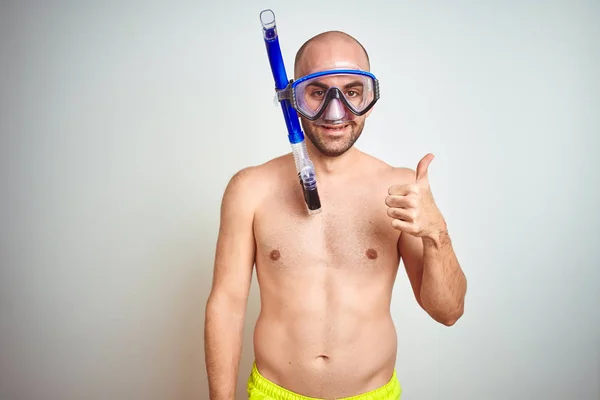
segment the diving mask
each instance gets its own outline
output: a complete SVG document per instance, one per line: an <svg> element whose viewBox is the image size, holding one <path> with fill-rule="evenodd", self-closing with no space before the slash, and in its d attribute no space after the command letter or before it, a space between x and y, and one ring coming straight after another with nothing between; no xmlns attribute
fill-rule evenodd
<svg viewBox="0 0 600 400"><path fill-rule="evenodd" d="M323 71L307 75L295 81L291 80L285 89L277 91L277 96L279 101L286 99L290 100L291 105L299 114L312 121L341 121L351 119L346 114L346 110L357 116L364 115L372 108L379 98L379 82L372 73L360 70L348 69L336 69L334 70Z"/></svg>

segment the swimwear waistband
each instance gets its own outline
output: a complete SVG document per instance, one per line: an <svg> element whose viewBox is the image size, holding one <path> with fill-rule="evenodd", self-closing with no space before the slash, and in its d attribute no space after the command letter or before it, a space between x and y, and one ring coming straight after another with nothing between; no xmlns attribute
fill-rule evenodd
<svg viewBox="0 0 600 400"><path fill-rule="evenodd" d="M247 389L250 400L323 400L317 398L309 397L298 394L281 387L262 376L254 363L252 369L248 382ZM394 370L392 377L385 385L371 391L358 395L337 399L340 400L399 400L401 395L402 390L399 382L397 378L396 370Z"/></svg>

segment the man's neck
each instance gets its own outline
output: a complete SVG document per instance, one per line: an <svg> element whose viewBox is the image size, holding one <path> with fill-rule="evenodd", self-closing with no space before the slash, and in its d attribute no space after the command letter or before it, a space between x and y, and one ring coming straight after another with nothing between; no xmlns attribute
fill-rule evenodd
<svg viewBox="0 0 600 400"><path fill-rule="evenodd" d="M329 176L333 176L345 174L352 170L353 166L356 166L358 160L361 156L361 152L353 146L342 155L334 157L324 155L318 150L307 140L307 148L310 158L313 163L318 174Z"/></svg>

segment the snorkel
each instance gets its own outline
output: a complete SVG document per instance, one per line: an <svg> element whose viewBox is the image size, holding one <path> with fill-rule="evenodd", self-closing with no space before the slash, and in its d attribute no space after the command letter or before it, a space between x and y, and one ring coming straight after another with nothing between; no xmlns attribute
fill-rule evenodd
<svg viewBox="0 0 600 400"><path fill-rule="evenodd" d="M316 176L314 166L309 157L305 141L305 137L300 125L298 115L296 111L291 105L289 99L279 99L287 128L288 134L288 139L291 146L297 173L302 188L307 209L309 214L315 214L321 212L321 206L320 199L317 188ZM288 84L288 80L280 48L274 13L269 8L260 12L260 18L263 29L263 35L268 57L276 88L275 91L285 89Z"/></svg>

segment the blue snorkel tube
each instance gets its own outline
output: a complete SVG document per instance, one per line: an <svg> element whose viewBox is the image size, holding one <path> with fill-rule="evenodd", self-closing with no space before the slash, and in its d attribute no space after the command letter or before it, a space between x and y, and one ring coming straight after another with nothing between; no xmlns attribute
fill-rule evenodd
<svg viewBox="0 0 600 400"><path fill-rule="evenodd" d="M297 172L304 195L305 201L309 214L314 214L321 211L321 205L317 187L316 176L314 166L309 158L303 132L300 126L298 115L296 111L291 105L289 99L280 99L281 108L284 116L288 132L288 138L291 146ZM288 84L288 80L280 48L275 20L275 16L272 10L268 9L260 12L260 18L263 29L263 35L271 69L275 83L276 90L284 90Z"/></svg>

